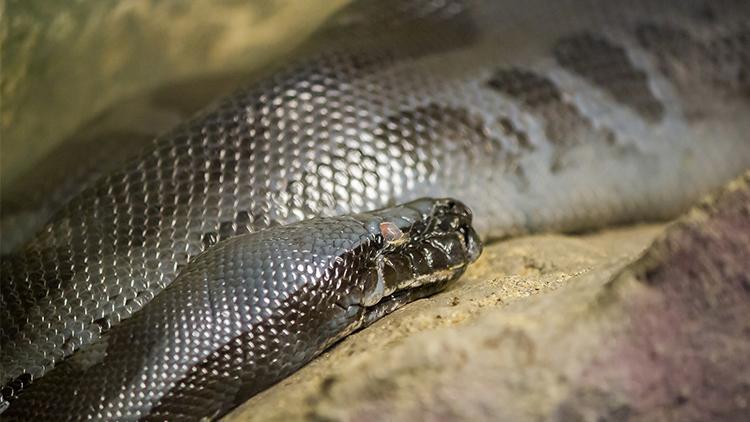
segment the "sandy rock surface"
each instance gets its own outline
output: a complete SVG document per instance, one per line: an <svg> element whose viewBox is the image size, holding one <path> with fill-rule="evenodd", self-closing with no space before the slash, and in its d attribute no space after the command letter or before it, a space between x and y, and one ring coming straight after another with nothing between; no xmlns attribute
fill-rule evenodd
<svg viewBox="0 0 750 422"><path fill-rule="evenodd" d="M750 413L750 275L750 191L746 180L735 182L728 191L669 226L636 226L577 236L533 236L488 245L481 259L452 288L434 297L411 304L364 330L352 335L299 372L252 399L225 418L229 421L252 420L342 420L346 421L477 420L741 420Z"/></svg>

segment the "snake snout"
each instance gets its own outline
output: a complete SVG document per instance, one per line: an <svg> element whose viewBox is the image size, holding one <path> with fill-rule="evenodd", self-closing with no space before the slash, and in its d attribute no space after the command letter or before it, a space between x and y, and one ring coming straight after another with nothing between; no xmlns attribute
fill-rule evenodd
<svg viewBox="0 0 750 422"><path fill-rule="evenodd" d="M481 254L482 250L482 243L479 236L474 228L472 224L473 216L471 209L463 203L451 198L443 198L435 201L435 205L433 209L433 218L432 225L435 231L441 231L446 233L453 232L460 236L468 263L476 261Z"/></svg>
<svg viewBox="0 0 750 422"><path fill-rule="evenodd" d="M379 215L388 217L385 221L381 221L378 227L382 240L383 247L376 259L377 283L367 296L367 304L374 304L393 296L432 285L434 291L440 290L448 283L458 278L465 270L467 266L478 258L482 251L481 240L472 225L472 213L466 205L453 199L438 199L424 198L385 211Z"/></svg>
<svg viewBox="0 0 750 422"><path fill-rule="evenodd" d="M480 238L478 234L471 225L463 227L461 231L469 262L474 262L478 259L481 254L483 250L483 245Z"/></svg>

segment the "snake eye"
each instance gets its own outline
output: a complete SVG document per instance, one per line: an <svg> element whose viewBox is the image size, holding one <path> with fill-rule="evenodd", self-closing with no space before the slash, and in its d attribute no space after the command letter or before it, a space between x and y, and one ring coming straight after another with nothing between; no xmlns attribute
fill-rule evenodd
<svg viewBox="0 0 750 422"><path fill-rule="evenodd" d="M381 234L384 240L388 244L400 244L406 241L407 237L405 233L395 224L391 222L381 222L379 226Z"/></svg>

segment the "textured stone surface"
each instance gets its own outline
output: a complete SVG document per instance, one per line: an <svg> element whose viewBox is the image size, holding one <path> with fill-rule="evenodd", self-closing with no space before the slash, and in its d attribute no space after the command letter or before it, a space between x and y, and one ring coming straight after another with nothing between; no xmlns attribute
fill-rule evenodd
<svg viewBox="0 0 750 422"><path fill-rule="evenodd" d="M452 289L429 299L416 302L349 338L299 372L257 396L228 416L226 420L285 420L294 419L371 421L382 420L595 420L738 420L750 411L750 320L746 317L750 306L750 191L746 180L734 182L727 192L697 208L673 225L625 228L578 236L534 236L488 245L482 258ZM655 237L655 243L637 258Z"/></svg>

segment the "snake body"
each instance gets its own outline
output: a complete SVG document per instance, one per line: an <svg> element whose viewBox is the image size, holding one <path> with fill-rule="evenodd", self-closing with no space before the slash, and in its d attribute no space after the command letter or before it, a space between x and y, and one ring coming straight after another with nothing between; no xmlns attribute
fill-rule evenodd
<svg viewBox="0 0 750 422"><path fill-rule="evenodd" d="M57 419L113 419L193 420L200 417L215 417L303 365L334 342L405 303L442 289L479 256L481 245L471 226L471 214L464 205L450 200L421 199L395 208L350 216L312 219L240 236L216 244L198 257L162 292L129 319L109 330L100 340L78 352L23 394L10 410L10 417Z"/></svg>
<svg viewBox="0 0 750 422"><path fill-rule="evenodd" d="M144 305L180 289L167 287L179 276L189 286L195 267L212 271L216 261L196 255L220 256L245 247L246 233L264 233L316 216L330 217L381 208L423 197L456 197L473 209L477 231L486 239L544 230L571 231L636 220L672 217L703 195L750 166L750 3L734 0L634 2L571 0L555 2L528 1L521 7L504 2L416 1L404 2L359 2L338 14L291 66L224 100L161 137L130 163L96 181L72 200L20 251L3 259L0 286L0 378L9 397L83 346L87 357L102 351L101 335L130 316L136 322ZM34 383L8 412L45 417ZM106 412L101 395L81 395L84 408L68 411L106 419L119 414ZM280 377L265 361L257 360L256 387L243 389L242 398ZM292 368L312 356L285 352L277 358ZM242 344L214 344L227 360L242 350ZM152 340L164 333L145 324L136 335ZM146 365L162 362L145 346L140 350ZM124 385L146 395L148 387L133 379ZM207 287L207 294L224 299L231 293ZM316 344L327 345L335 337L321 332ZM175 339L190 329L187 323L174 327ZM62 377L41 378L42 391ZM151 407L145 407L127 417L145 416Z"/></svg>

